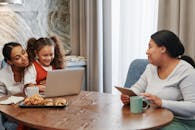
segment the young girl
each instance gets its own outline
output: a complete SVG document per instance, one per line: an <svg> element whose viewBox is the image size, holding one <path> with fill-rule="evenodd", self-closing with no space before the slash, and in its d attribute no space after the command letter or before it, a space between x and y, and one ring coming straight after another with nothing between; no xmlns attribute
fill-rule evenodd
<svg viewBox="0 0 195 130"><path fill-rule="evenodd" d="M64 67L64 56L65 56L62 45L60 43L56 37L49 37L51 38L46 37L45 38L41 38L37 39L33 38L30 38L27 43L27 52L29 56L29 61L30 59L31 64L27 69L25 72L24 81L25 87L35 86L33 85L35 85L39 87L39 91L42 92L45 90L45 82L47 75L47 71L50 71L54 69L63 69Z"/></svg>

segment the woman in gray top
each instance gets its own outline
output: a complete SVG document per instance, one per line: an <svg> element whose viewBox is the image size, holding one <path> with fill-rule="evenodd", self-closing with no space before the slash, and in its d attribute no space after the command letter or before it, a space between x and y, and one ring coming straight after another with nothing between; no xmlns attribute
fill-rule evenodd
<svg viewBox="0 0 195 130"><path fill-rule="evenodd" d="M195 79L194 81L195 75L195 68L194 70L195 65L194 61L188 56L182 56L184 52L184 48L178 37L172 32L167 30L162 30L157 32L152 35L150 40L148 49L146 53L148 56L148 61L151 63L147 65L146 69L139 79L130 89L132 92L132 96L137 95L142 95L146 97L151 103L151 105L168 109L173 112L175 117L173 121L168 125L161 129L166 130L184 130L195 129ZM121 94L121 99L124 104L128 104L130 101L130 96Z"/></svg>

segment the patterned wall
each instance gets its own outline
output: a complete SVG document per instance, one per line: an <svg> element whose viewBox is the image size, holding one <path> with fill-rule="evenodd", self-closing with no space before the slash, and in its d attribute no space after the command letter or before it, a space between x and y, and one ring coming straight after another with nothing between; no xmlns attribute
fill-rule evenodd
<svg viewBox="0 0 195 130"><path fill-rule="evenodd" d="M19 42L25 46L26 41L31 37L35 37L36 38L48 36L57 35L61 40L62 41L65 48L67 50L71 49L70 22L70 0L24 0L24 1L23 5L14 5L0 6L0 44L1 46L7 42L14 41L15 41Z"/></svg>

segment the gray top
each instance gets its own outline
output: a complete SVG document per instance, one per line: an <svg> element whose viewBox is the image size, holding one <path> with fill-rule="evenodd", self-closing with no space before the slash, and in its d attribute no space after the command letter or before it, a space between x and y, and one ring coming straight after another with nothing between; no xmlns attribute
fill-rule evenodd
<svg viewBox="0 0 195 130"><path fill-rule="evenodd" d="M176 117L183 119L195 119L195 69L189 64L186 61L180 60L179 64L178 64L170 75L165 79L160 79L158 75L157 68L157 67L151 64L147 65L146 69L140 78L130 89L137 94L143 93L146 92L157 96L162 99L162 107L168 109L172 111Z"/></svg>

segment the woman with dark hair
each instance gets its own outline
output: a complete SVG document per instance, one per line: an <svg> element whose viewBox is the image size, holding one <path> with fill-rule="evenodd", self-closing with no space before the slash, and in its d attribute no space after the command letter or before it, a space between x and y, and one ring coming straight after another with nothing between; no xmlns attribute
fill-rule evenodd
<svg viewBox="0 0 195 130"><path fill-rule="evenodd" d="M173 32L166 30L162 30L157 32L152 35L150 40L148 49L146 53L148 57L149 64L147 65L146 69L137 82L130 88L132 95L130 96L122 94L121 99L124 104L129 104L131 96L140 95L144 96L150 101L152 106L166 108L173 112L175 117L173 121L168 125L162 128L164 130L188 130L195 129L195 79L194 81L195 75L195 70L194 68L195 64L192 58L188 56L183 56L185 50L180 40Z"/></svg>
<svg viewBox="0 0 195 130"><path fill-rule="evenodd" d="M23 88L24 84L23 79L24 74L24 70L29 64L28 54L27 53L19 43L14 42L10 42L5 44L2 51L4 57L4 61L7 63L0 71L0 97L6 96L9 95L13 95L23 93ZM2 115L1 114L2 118L3 125L6 129L7 130L14 130L18 128L19 128L18 124L7 118L6 116Z"/></svg>
<svg viewBox="0 0 195 130"><path fill-rule="evenodd" d="M27 53L19 43L11 42L6 44L5 44L2 51L4 57L4 61L8 64L6 66L1 69L0 74L0 96L11 95L22 93L23 85L24 85L23 82L24 70L29 64L28 55Z"/></svg>

